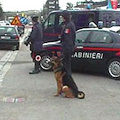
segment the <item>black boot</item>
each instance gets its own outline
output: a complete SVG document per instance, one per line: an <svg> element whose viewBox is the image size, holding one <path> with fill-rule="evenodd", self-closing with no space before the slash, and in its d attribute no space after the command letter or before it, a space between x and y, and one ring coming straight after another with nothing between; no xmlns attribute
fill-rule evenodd
<svg viewBox="0 0 120 120"><path fill-rule="evenodd" d="M39 63L37 62L35 62L35 66L33 71L29 72L29 74L37 74L41 72L41 69L39 67Z"/></svg>
<svg viewBox="0 0 120 120"><path fill-rule="evenodd" d="M41 72L41 70L39 69L35 69L32 71L28 73L31 74L37 74Z"/></svg>

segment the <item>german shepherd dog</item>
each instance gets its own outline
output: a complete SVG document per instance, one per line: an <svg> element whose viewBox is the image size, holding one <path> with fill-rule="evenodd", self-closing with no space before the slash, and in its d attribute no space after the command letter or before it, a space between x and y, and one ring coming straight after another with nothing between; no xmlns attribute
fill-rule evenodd
<svg viewBox="0 0 120 120"><path fill-rule="evenodd" d="M63 60L56 56L53 56L51 60L51 62L53 65L53 70L54 74L57 84L57 93L53 96L57 96L61 94L62 93L63 93L65 97L70 98L76 98L74 97L81 99L83 99L85 96L84 92L78 90L78 88L72 77L67 71L64 66L63 66L61 61Z"/></svg>

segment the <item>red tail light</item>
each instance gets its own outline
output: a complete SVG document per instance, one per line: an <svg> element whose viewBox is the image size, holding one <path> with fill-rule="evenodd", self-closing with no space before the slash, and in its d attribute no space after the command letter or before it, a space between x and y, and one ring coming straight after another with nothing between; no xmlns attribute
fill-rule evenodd
<svg viewBox="0 0 120 120"><path fill-rule="evenodd" d="M19 40L19 36L15 36L15 40Z"/></svg>

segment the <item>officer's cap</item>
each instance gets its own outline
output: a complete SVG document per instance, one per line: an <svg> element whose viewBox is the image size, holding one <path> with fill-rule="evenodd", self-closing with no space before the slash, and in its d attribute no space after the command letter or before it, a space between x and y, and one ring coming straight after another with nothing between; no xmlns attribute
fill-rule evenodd
<svg viewBox="0 0 120 120"><path fill-rule="evenodd" d="M64 10L61 15L63 18L68 20L69 18L70 20L70 12L66 10Z"/></svg>
<svg viewBox="0 0 120 120"><path fill-rule="evenodd" d="M35 16L31 16L31 18L33 22L37 22L38 20L38 16L34 15Z"/></svg>

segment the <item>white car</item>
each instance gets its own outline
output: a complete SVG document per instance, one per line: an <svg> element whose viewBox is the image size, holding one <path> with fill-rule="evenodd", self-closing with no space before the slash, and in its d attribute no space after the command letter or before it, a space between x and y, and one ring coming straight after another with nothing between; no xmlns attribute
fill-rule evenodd
<svg viewBox="0 0 120 120"><path fill-rule="evenodd" d="M120 26L113 26L109 29L115 32L120 33Z"/></svg>
<svg viewBox="0 0 120 120"><path fill-rule="evenodd" d="M0 21L0 25L4 25L2 26L6 25L5 21Z"/></svg>
<svg viewBox="0 0 120 120"><path fill-rule="evenodd" d="M10 25L11 24L7 21L0 21L0 26Z"/></svg>

